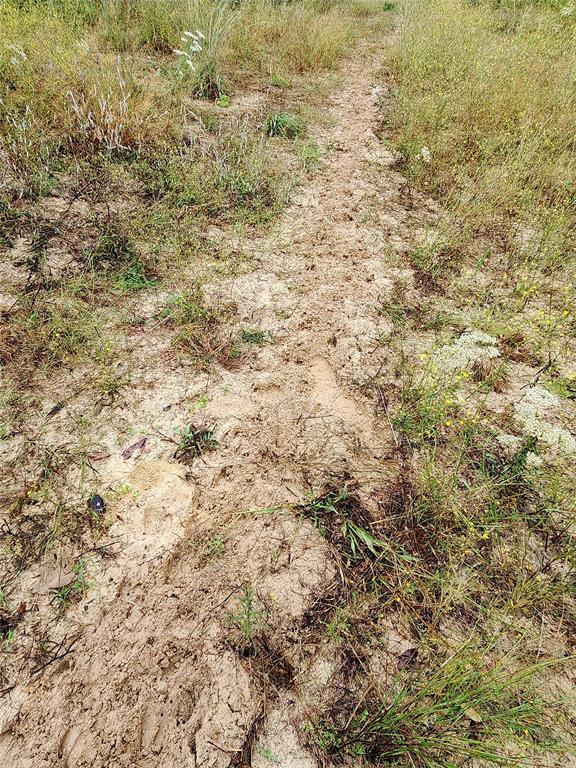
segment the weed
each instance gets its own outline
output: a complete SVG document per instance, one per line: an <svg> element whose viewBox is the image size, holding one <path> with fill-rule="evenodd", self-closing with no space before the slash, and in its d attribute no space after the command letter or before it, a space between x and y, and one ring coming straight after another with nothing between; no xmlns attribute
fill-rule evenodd
<svg viewBox="0 0 576 768"><path fill-rule="evenodd" d="M119 370L118 365L111 347L107 347L102 350L98 350L95 358L98 364L98 369L95 375L95 387L106 399L108 403L112 403L118 397L120 393L127 385L129 380L127 376Z"/></svg>
<svg viewBox="0 0 576 768"><path fill-rule="evenodd" d="M146 269L140 260L136 258L135 260L116 275L114 279L114 285L123 292L131 293L150 289L156 286L156 281L147 276Z"/></svg>
<svg viewBox="0 0 576 768"><path fill-rule="evenodd" d="M204 551L205 557L209 559L221 557L226 551L226 547L228 539L228 534L224 533L217 533L210 538L207 543Z"/></svg>
<svg viewBox="0 0 576 768"><path fill-rule="evenodd" d="M117 218L110 217L104 225L94 246L86 255L86 261L89 267L97 271L111 271L128 270L137 264L134 244L122 224Z"/></svg>
<svg viewBox="0 0 576 768"><path fill-rule="evenodd" d="M210 310L205 307L204 298L200 287L196 286L190 291L170 297L164 307L160 312L160 316L169 320L176 326L202 326L211 319L211 315Z"/></svg>
<svg viewBox="0 0 576 768"><path fill-rule="evenodd" d="M91 586L87 579L87 561L80 559L73 567L74 579L68 584L53 590L54 598L62 609L73 602L79 601L85 594Z"/></svg>
<svg viewBox="0 0 576 768"><path fill-rule="evenodd" d="M186 461L190 463L195 459L202 456L204 453L216 450L219 446L213 428L197 426L192 424L180 430L178 440L178 446L175 454L175 458Z"/></svg>
<svg viewBox="0 0 576 768"><path fill-rule="evenodd" d="M258 601L255 591L251 585L245 584L242 589L242 594L237 600L235 612L229 613L228 620L229 625L235 630L242 647L242 651L247 655L256 651L256 644L258 636L264 625L265 612Z"/></svg>
<svg viewBox="0 0 576 768"><path fill-rule="evenodd" d="M552 378L546 383L549 390L563 399L572 400L576 400L576 380L573 373L570 373L565 376L558 375Z"/></svg>
<svg viewBox="0 0 576 768"><path fill-rule="evenodd" d="M298 145L297 151L307 173L312 173L320 167L322 155L322 149L313 141L306 141Z"/></svg>
<svg viewBox="0 0 576 768"><path fill-rule="evenodd" d="M259 754L274 765L281 765L282 761L280 757L273 752L269 747L261 746L258 750Z"/></svg>
<svg viewBox="0 0 576 768"><path fill-rule="evenodd" d="M350 612L344 607L338 606L333 613L332 617L326 626L326 635L330 641L338 643L344 638L349 637L351 630L351 619Z"/></svg>
<svg viewBox="0 0 576 768"><path fill-rule="evenodd" d="M319 531L335 548L342 561L343 568L348 569L359 568L360 573L366 570L369 576L374 575L372 567L373 562L379 563L406 557L406 553L377 534L379 528L356 494L351 492L345 484L338 488L330 484L322 494L297 506L296 509L316 527Z"/></svg>
<svg viewBox="0 0 576 768"><path fill-rule="evenodd" d="M259 329L241 328L239 332L240 342L255 346L260 346L271 342L272 338L270 333Z"/></svg>
<svg viewBox="0 0 576 768"><path fill-rule="evenodd" d="M283 89L290 86L290 81L286 78L281 75L277 74L272 74L270 80L270 84L274 87Z"/></svg>
<svg viewBox="0 0 576 768"><path fill-rule="evenodd" d="M14 234L21 219L19 212L5 200L0 195L0 247L4 247L9 248L13 246Z"/></svg>
<svg viewBox="0 0 576 768"><path fill-rule="evenodd" d="M420 372L417 379L413 379L407 372L400 395L401 401L401 407L392 417L392 424L401 434L416 443L438 440L444 430L453 426L455 416L458 411L459 405L457 395L462 380L456 376L442 376L430 375Z"/></svg>
<svg viewBox="0 0 576 768"><path fill-rule="evenodd" d="M290 139L296 139L300 137L304 131L304 124L302 120L299 116L289 112L274 112L267 116L265 124L265 129L268 136L277 136Z"/></svg>

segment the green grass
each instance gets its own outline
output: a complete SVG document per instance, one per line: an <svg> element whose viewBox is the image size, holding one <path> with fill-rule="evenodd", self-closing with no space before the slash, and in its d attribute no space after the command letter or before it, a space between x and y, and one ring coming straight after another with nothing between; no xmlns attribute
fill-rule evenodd
<svg viewBox="0 0 576 768"><path fill-rule="evenodd" d="M232 630L233 636L233 642L239 644L243 653L255 653L258 637L264 626L266 612L258 599L254 588L249 584L244 584L241 594L236 600L236 605L228 615L228 623Z"/></svg>
<svg viewBox="0 0 576 768"><path fill-rule="evenodd" d="M83 597L90 587L90 583L87 579L87 565L86 561L81 559L74 565L73 569L74 579L68 584L58 588L53 591L54 598L62 609L72 602L78 601Z"/></svg>
<svg viewBox="0 0 576 768"><path fill-rule="evenodd" d="M514 671L508 667L513 660L505 657L495 664L484 663L464 645L435 668L414 675L407 681L397 680L382 699L369 692L342 711L335 711L332 719L313 724L311 728L314 739L323 752L340 757L363 758L371 762L432 768L448 768L478 760L483 764L516 766L524 763L523 758L538 748L557 747L559 742L551 734L553 702L544 701L530 686L530 680L548 665L544 662Z"/></svg>
<svg viewBox="0 0 576 768"><path fill-rule="evenodd" d="M570 85L575 59L573 18L561 14L557 5L530 2L515 4L467 3L456 0L436 0L428 4L417 1L406 7L405 25L399 42L387 61L397 85L388 119L409 177L446 200L453 211L460 238L469 241L487 231L506 237L519 259L528 258L546 268L564 266L563 254L573 250L574 213L572 195L576 172L569 137L574 133L575 95ZM515 240L519 225L526 227L525 237Z"/></svg>
<svg viewBox="0 0 576 768"><path fill-rule="evenodd" d="M271 342L272 338L270 333L261 329L247 328L240 328L239 335L240 341L251 346L261 346Z"/></svg>
<svg viewBox="0 0 576 768"><path fill-rule="evenodd" d="M304 133L305 127L302 118L295 114L288 112L275 112L268 115L266 119L265 126L266 132L268 136L277 136L289 139L297 139Z"/></svg>
<svg viewBox="0 0 576 768"><path fill-rule="evenodd" d="M191 424L180 430L178 436L175 457L182 461L191 462L195 459L200 457L207 452L215 451L219 445L214 432L210 427L199 426Z"/></svg>

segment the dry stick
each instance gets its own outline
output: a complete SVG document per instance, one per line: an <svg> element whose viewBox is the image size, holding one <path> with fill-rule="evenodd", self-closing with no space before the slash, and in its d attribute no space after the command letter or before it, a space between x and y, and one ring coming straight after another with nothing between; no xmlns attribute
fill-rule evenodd
<svg viewBox="0 0 576 768"><path fill-rule="evenodd" d="M384 396L380 387L377 388L379 398L381 401L383 409L395 443L398 448L400 447L400 442L398 438L388 413L388 404Z"/></svg>
<svg viewBox="0 0 576 768"><path fill-rule="evenodd" d="M64 652L51 658L50 660L32 670L31 673L32 676L37 674L51 664L65 657L74 651L74 646L80 638L80 634L74 638ZM59 647L61 649L64 643L63 640Z"/></svg>
<svg viewBox="0 0 576 768"><path fill-rule="evenodd" d="M552 359L551 353L548 351L548 361L537 372L533 380L519 388L524 389L528 387L532 388L538 384L541 376L544 373L555 365L555 359Z"/></svg>
<svg viewBox="0 0 576 768"><path fill-rule="evenodd" d="M211 615L225 604L229 600L232 595L240 589L240 586L236 586L226 597L211 609L210 614ZM205 617L198 622L190 631L190 635L191 635L205 622L207 617Z"/></svg>

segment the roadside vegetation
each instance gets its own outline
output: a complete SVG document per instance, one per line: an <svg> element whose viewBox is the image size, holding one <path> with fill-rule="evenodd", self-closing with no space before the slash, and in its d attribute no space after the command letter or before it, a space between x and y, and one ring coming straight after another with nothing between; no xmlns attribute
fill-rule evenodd
<svg viewBox="0 0 576 768"><path fill-rule="evenodd" d="M327 624L366 678L322 721L312 728L317 742L327 754L362 755L370 761L423 766L570 764L575 751L569 723L574 714L564 671L573 665L575 468L574 411L576 360L576 285L574 181L574 68L576 64L575 9L555 3L503 3L436 0L402 5L397 39L385 55L385 76L392 84L381 104L381 134L411 186L413 206L428 194L443 204L434 223L418 236L409 257L415 280L399 277L379 310L391 329L381 340L388 371L370 383L402 457L397 489L362 523L364 555L370 562L370 580L346 577L346 597ZM372 663L380 625L390 626L390 610L408 645L383 691ZM349 510L340 493L339 532L348 531L347 559L359 534L350 537Z"/></svg>

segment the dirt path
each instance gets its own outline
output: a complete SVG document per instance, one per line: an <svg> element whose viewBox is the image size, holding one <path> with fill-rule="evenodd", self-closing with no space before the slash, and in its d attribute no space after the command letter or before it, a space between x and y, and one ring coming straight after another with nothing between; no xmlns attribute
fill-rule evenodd
<svg viewBox="0 0 576 768"><path fill-rule="evenodd" d="M311 607L325 595L334 579L334 566L324 539L289 507L336 475L347 475L359 481L366 497L397 474L393 435L366 385L386 362L380 339L388 324L377 312L398 273L387 264L387 252L403 252L411 215L400 200L403 183L373 131L377 115L373 92L379 62L372 52L361 48L343 69L341 89L331 98L328 128L317 128L315 138L327 153L322 167L296 197L266 238L246 244L259 255L260 268L212 287L214 293L237 302L240 323L272 332L275 342L259 348L251 362L210 385L204 419L214 423L220 447L189 468L173 460L167 447L130 464L129 492L112 506L117 519L109 531L110 542L119 543L117 557L103 563L86 600L68 616L68 637L77 638L71 654L4 698L0 729L0 764L17 768L79 767L132 768L251 765L314 766L317 760L302 746L301 727L338 679L339 659L308 623ZM262 647L257 657L231 640L235 630L230 615L240 611L249 584L266 614ZM169 383L149 394L158 405L167 399ZM103 472L115 473L112 460Z"/></svg>

